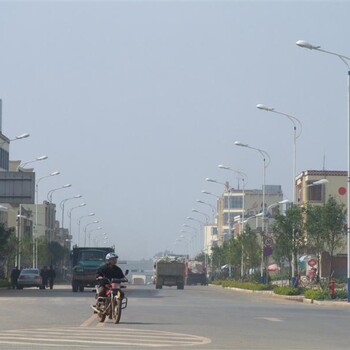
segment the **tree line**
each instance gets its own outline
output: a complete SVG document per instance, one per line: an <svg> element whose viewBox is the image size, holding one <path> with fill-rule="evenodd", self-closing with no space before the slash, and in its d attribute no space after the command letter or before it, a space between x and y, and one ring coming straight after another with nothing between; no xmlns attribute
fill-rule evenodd
<svg viewBox="0 0 350 350"><path fill-rule="evenodd" d="M0 269L2 278L7 278L13 267L19 264L18 255L20 256L20 268L28 268L33 266L33 240L31 235L25 235L20 239L16 235L15 227L8 228L2 223L0 223ZM37 263L38 261L38 268L42 268L44 266L55 266L59 271L64 266L69 265L70 254L69 249L62 246L56 241L49 242L45 237L39 237L36 242L38 254Z"/></svg>
<svg viewBox="0 0 350 350"><path fill-rule="evenodd" d="M271 235L273 240L272 253L272 258L278 265L287 267L288 278L292 276L292 263L294 263L294 269L298 272L298 257L305 255L316 255L319 267L322 253L328 253L330 258L328 271L332 274L334 255L346 245L347 230L346 225L346 209L344 204L338 203L334 197L330 196L324 205L291 206L285 212L276 214L267 234ZM246 277L251 272L251 278L258 278L261 273L261 263L263 256L262 243L266 237L263 233L258 234L247 223L243 233L237 236L232 235L228 241L224 242L222 246L213 247L210 264L213 272L218 275L223 274L222 267L226 265L232 267L230 277L237 279Z"/></svg>

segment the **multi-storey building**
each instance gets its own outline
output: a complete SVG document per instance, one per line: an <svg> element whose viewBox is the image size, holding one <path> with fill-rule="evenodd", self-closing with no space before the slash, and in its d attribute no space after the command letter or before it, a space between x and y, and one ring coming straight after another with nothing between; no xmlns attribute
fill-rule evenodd
<svg viewBox="0 0 350 350"><path fill-rule="evenodd" d="M330 196L334 197L339 203L347 204L347 171L314 170L308 170L300 172L296 179L296 203L299 205L305 205L306 203L315 204L324 204ZM315 182L325 179L329 182L313 185Z"/></svg>
<svg viewBox="0 0 350 350"><path fill-rule="evenodd" d="M251 217L254 217L263 211L263 203L265 203L265 215L267 216L271 215L274 209L273 206L283 200L283 193L280 185L265 185L265 197L264 199L263 189L238 190L231 188L227 185L225 191L222 196L218 199L217 206L217 244L220 245L233 234L241 234L235 223L238 221L247 220Z"/></svg>

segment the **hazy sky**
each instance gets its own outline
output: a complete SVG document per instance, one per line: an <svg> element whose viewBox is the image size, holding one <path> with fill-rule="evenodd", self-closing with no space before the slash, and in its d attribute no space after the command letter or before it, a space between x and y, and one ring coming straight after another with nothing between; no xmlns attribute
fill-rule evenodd
<svg viewBox="0 0 350 350"><path fill-rule="evenodd" d="M294 116L302 122L303 130L297 145L297 172L309 169L347 170L347 67L336 57L300 48L294 42L302 39L350 57L350 4L345 1L318 2L314 1L185 1L152 1L0 2L0 96L3 101L3 134L11 138L24 132L31 133L30 138L10 143L10 159L26 161L45 154L49 159L33 164L38 178L59 169L61 175L40 181L39 200L44 200L49 190L71 182L71 188L54 192L53 201L57 202L80 193L84 198L67 202L66 211L84 201L88 206L73 211L73 241L77 240L77 218L94 211L96 215L83 221L84 225L98 219L103 229L92 233L94 237L105 231L122 259L148 258L165 249L184 252L185 245L174 245L183 224L199 227L198 223L185 219L190 215L202 221L205 216L191 212L192 208L210 214L210 207L196 202L196 198L215 205L215 197L202 194L201 189L221 195L223 186L206 182L204 178L211 177L223 182L227 180L236 188L237 179L234 173L218 169L217 164L227 165L248 174L247 188L262 188L262 158L256 151L234 146L236 139L268 152L271 158L266 177L266 184L281 185L287 199L292 197L292 124L287 118L258 110L255 105L262 103Z"/></svg>

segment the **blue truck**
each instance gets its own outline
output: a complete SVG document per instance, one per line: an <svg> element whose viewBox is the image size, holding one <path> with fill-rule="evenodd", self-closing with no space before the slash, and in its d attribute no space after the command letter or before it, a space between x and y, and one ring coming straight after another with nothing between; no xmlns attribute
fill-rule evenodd
<svg viewBox="0 0 350 350"><path fill-rule="evenodd" d="M96 284L96 273L98 268L105 263L105 257L109 252L114 252L114 248L110 247L73 247L71 254L72 270L72 279L71 283L73 292L83 292L85 287L94 287Z"/></svg>

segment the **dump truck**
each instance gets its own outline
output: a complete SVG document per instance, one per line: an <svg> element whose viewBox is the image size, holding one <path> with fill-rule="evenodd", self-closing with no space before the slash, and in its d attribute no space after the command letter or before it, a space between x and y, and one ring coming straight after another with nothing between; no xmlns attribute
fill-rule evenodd
<svg viewBox="0 0 350 350"><path fill-rule="evenodd" d="M186 262L186 285L194 285L196 284L207 285L207 275L206 271L205 264L200 261L190 260Z"/></svg>
<svg viewBox="0 0 350 350"><path fill-rule="evenodd" d="M177 286L177 289L184 289L185 279L185 262L184 258L175 256L165 256L156 260L154 266L155 271L154 282L156 286L156 289L160 289L164 286Z"/></svg>
<svg viewBox="0 0 350 350"><path fill-rule="evenodd" d="M114 252L114 248L110 247L73 247L71 254L72 270L72 281L71 283L73 292L83 292L85 287L94 287L96 284L96 273L99 267L105 263L105 256L109 253Z"/></svg>

